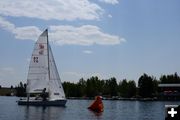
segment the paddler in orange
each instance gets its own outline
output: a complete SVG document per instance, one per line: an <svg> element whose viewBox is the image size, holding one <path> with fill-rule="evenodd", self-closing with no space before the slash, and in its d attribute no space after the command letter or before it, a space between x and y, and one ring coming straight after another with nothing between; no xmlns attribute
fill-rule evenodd
<svg viewBox="0 0 180 120"><path fill-rule="evenodd" d="M103 107L104 109L103 105L102 98L101 96L97 96L96 95L95 100L88 108L89 109L96 112L103 112Z"/></svg>

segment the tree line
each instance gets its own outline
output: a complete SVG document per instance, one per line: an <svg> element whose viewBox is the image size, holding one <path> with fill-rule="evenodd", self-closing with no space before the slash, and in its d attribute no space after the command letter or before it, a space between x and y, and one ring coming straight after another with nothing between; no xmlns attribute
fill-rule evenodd
<svg viewBox="0 0 180 120"><path fill-rule="evenodd" d="M136 83L134 80L129 80L125 79L121 80L118 82L116 78L114 77L104 80L105 79L100 79L96 76L92 76L92 77L85 80L86 79L82 78L77 82L76 83L70 82L64 82L62 83L66 97L84 97L91 98L97 95L101 95L105 97L115 97L132 98L134 97L135 98L139 97L146 98L156 97L158 94L158 84L161 83L180 83L180 76L176 73L168 75L163 75L157 80L154 76L150 76L145 73L139 77L137 84ZM18 86L15 87L17 96L26 96L26 84L23 84L21 81Z"/></svg>
<svg viewBox="0 0 180 120"><path fill-rule="evenodd" d="M107 97L112 97L117 96L125 98L131 98L133 97L138 98L136 97L149 98L156 97L158 94L158 84L161 83L180 83L180 78L177 73L176 73L169 75L163 75L157 80L154 76L150 76L145 73L144 74L140 76L136 86L136 82L133 80L128 80L124 79L118 82L117 83L117 79L114 77L111 78L106 80L100 79L96 76L94 76L85 80L82 77L77 83L67 82L63 82L63 85L65 93L67 97L93 97L97 95L101 95Z"/></svg>

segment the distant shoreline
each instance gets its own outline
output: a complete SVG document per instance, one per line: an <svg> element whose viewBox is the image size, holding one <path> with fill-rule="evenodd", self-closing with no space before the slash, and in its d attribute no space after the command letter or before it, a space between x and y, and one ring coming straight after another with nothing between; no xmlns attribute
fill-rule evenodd
<svg viewBox="0 0 180 120"><path fill-rule="evenodd" d="M156 98L104 98L101 100L103 100L107 101L105 100L110 101L180 101L180 100L174 100L170 99L172 100L164 99L164 100ZM86 97L88 98L80 97L69 97L66 99L71 100L94 100L94 98L90 98ZM19 96L11 95L0 95L0 97L17 97ZM20 96L19 98L21 98Z"/></svg>
<svg viewBox="0 0 180 120"><path fill-rule="evenodd" d="M103 100L117 101L180 101L180 100L171 100L173 99L169 100L165 99L164 100L156 98L103 98ZM89 98L75 97L69 97L66 99L75 100L94 100L94 98Z"/></svg>
<svg viewBox="0 0 180 120"><path fill-rule="evenodd" d="M158 99L156 98L157 99L153 98L104 98L103 96L103 100L114 100L127 101L125 100L130 101L155 101ZM94 98L89 98L75 97L69 97L66 99L75 100L94 100Z"/></svg>

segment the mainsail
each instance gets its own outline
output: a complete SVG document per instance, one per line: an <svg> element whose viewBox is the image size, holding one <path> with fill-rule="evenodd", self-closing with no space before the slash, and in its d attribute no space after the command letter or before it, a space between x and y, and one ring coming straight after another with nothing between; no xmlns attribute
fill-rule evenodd
<svg viewBox="0 0 180 120"><path fill-rule="evenodd" d="M35 44L33 52L31 58L27 80L27 93L38 93L42 92L43 88L47 88L48 82L48 45L48 36L47 38L48 33L46 29L40 36Z"/></svg>
<svg viewBox="0 0 180 120"><path fill-rule="evenodd" d="M37 41L34 47L29 67L28 77L27 80L27 92L28 94L35 93L41 93L44 88L46 88L46 89L49 94L49 100L54 100L65 99L65 95L64 92L60 79L56 65L54 59L50 46L48 42L48 32L46 29L40 36Z"/></svg>

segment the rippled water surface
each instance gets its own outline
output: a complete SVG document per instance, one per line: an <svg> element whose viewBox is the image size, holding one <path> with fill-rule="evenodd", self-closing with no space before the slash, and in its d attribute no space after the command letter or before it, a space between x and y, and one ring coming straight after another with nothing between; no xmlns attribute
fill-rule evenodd
<svg viewBox="0 0 180 120"><path fill-rule="evenodd" d="M104 112L100 114L98 114L88 110L87 108L92 101L90 100L68 100L66 107L37 107L29 106L31 107L23 106L18 106L16 102L19 99L16 97L0 97L0 120L164 120L164 105L167 104L180 104L180 102L168 102L148 101L144 102L140 101L103 101L104 105Z"/></svg>

